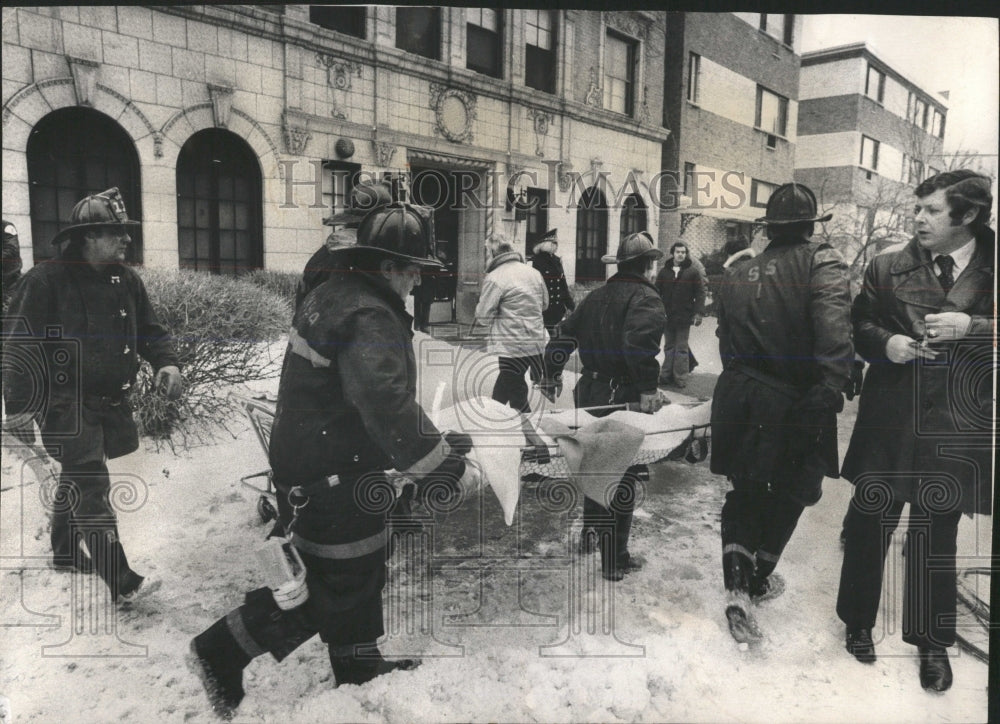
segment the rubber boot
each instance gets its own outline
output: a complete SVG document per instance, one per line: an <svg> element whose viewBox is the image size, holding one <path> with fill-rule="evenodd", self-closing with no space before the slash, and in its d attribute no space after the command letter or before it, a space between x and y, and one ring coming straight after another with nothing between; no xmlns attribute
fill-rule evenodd
<svg viewBox="0 0 1000 724"><path fill-rule="evenodd" d="M242 683L242 672L252 659L236 641L223 617L191 641L188 666L200 679L216 715L225 720L231 719L245 695Z"/></svg>
<svg viewBox="0 0 1000 724"><path fill-rule="evenodd" d="M118 539L117 527L113 524L92 526L81 529L81 536L89 552L94 571L98 574L108 587L113 601L117 602L124 596L130 597L142 586L144 578L133 571L130 567L123 547Z"/></svg>
<svg viewBox="0 0 1000 724"><path fill-rule="evenodd" d="M753 603L759 603L777 598L785 591L785 582L782 576L774 572L777 562L760 559L759 551L754 573L749 583L749 594Z"/></svg>
<svg viewBox="0 0 1000 724"><path fill-rule="evenodd" d="M329 646L329 656L335 679L335 686L349 684L362 685L381 675L397 670L409 671L416 668L422 662L418 659L406 659L390 661L383 658L374 643L343 646ZM363 657L359 652L364 652Z"/></svg>
<svg viewBox="0 0 1000 724"><path fill-rule="evenodd" d="M606 580L617 581L622 580L626 574L639 570L643 567L644 561L641 557L631 555L628 550L628 544L633 518L633 512L615 514L613 527L611 531L603 530L599 538L602 567L602 575Z"/></svg>
<svg viewBox="0 0 1000 724"><path fill-rule="evenodd" d="M749 592L750 582L753 576L753 562L742 553L731 551L723 554L723 566L724 582L727 593L727 599L725 611L730 633L738 643L754 643L763 638L754 618Z"/></svg>
<svg viewBox="0 0 1000 724"><path fill-rule="evenodd" d="M583 527L577 551L582 555L590 554L596 551L598 547L598 526L606 526L609 522L609 512L595 501L584 496L583 511Z"/></svg>

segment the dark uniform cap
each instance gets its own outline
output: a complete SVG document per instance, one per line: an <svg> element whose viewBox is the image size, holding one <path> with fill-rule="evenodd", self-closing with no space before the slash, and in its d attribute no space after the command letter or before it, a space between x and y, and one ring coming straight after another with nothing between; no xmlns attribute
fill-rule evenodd
<svg viewBox="0 0 1000 724"><path fill-rule="evenodd" d="M787 224L802 222L823 222L828 221L832 218L832 214L827 214L822 217L817 217L817 203L815 195L806 185L790 183L778 187L771 195L768 201L765 216L756 219L757 222L774 225Z"/></svg>
<svg viewBox="0 0 1000 724"><path fill-rule="evenodd" d="M621 242L615 255L604 255L600 260L605 264L620 264L641 257L648 257L658 261L665 255L656 246L649 232L641 231L629 235Z"/></svg>
<svg viewBox="0 0 1000 724"><path fill-rule="evenodd" d="M120 227L124 230L141 226L139 222L128 218L123 200L117 186L103 192L86 196L75 205L70 216L70 226L59 231L50 243L56 247L69 240L74 231L113 226Z"/></svg>
<svg viewBox="0 0 1000 724"><path fill-rule="evenodd" d="M444 269L444 265L435 257L435 241L433 231L433 208L418 206L406 203L394 203L371 211L363 220L358 231L358 242L356 246L344 252L367 249L378 249L392 257L423 266Z"/></svg>

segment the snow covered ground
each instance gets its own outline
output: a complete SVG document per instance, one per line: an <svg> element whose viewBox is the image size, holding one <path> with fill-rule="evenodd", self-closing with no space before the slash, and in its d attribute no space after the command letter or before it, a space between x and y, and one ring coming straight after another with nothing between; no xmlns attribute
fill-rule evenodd
<svg viewBox="0 0 1000 724"><path fill-rule="evenodd" d="M768 638L758 647L742 652L729 636L724 619L718 517L727 483L709 473L707 464L660 463L655 466L636 515L630 549L647 557L647 568L612 586L599 577L598 557L575 554L580 505L568 507L551 483L525 485L514 526L507 528L489 490L425 524L430 554L422 567L404 544L392 559L385 598L388 635L381 648L388 655L422 654L425 663L413 672L396 672L364 686L334 687L325 647L314 638L279 665L267 656L254 661L244 675L248 693L235 721L341 722L892 721L985 721L988 667L952 648L955 685L946 695L927 694L919 685L915 652L900 641L900 535L890 553L888 611L880 617L877 664L864 667L845 652L834 605L840 569L839 526L848 501L849 484L828 479L821 503L806 511L780 565L788 586L784 595L759 607L758 619ZM253 552L266 534L254 511L257 494L239 484L239 477L266 468L266 459L250 429L180 456L148 450L111 462L119 496L121 534L136 569L164 583L147 604L122 612L107 605L98 578L49 572L46 520L34 474L11 455L3 456L0 542L0 694L8 699L12 722L206 722L214 720L199 683L182 661L191 637L241 602L243 592L259 586ZM423 374L420 393L427 404L441 380L448 386L446 402L492 388L494 363L480 354L417 335ZM965 566L988 554L991 518L965 519L960 528L959 553ZM713 327L710 320L691 334L702 374L719 372ZM841 418L843 449L857 408L850 403ZM274 393L276 382L255 389Z"/></svg>

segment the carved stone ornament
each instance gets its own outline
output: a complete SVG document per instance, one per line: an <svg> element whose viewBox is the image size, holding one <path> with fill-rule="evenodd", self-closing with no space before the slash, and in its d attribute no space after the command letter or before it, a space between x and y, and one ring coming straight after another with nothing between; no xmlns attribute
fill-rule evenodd
<svg viewBox="0 0 1000 724"><path fill-rule="evenodd" d="M289 123L287 116L283 120L283 131L287 154L296 155L302 155L304 152L308 143L311 139L311 133L308 128Z"/></svg>
<svg viewBox="0 0 1000 724"><path fill-rule="evenodd" d="M77 104L83 106L92 106L94 92L96 88L98 71L101 65L96 61L66 56L71 71Z"/></svg>
<svg viewBox="0 0 1000 724"><path fill-rule="evenodd" d="M218 128L227 128L232 105L233 88L226 86L208 83L208 89L212 105L214 125Z"/></svg>
<svg viewBox="0 0 1000 724"><path fill-rule="evenodd" d="M643 89L642 103L639 107L636 118L638 122L645 125L650 123L651 116L648 103L648 86L644 86Z"/></svg>
<svg viewBox="0 0 1000 724"><path fill-rule="evenodd" d="M647 27L646 23L641 22L627 11L604 11L603 16L606 25L634 38L639 39L645 39L647 34Z"/></svg>
<svg viewBox="0 0 1000 724"><path fill-rule="evenodd" d="M346 103L346 97L352 86L352 76L361 77L361 65L352 61L344 61L324 53L317 53L316 58L318 65L327 69L327 83L331 91L330 95L331 105L331 116L341 119L347 119L343 107ZM338 93L342 95L343 99L338 99Z"/></svg>
<svg viewBox="0 0 1000 724"><path fill-rule="evenodd" d="M396 145L392 143L386 142L372 141L377 165L381 167L387 167L389 166L396 151Z"/></svg>
<svg viewBox="0 0 1000 724"><path fill-rule="evenodd" d="M603 108L601 88L598 82L598 76L595 68L591 66L590 71L591 81L583 100L584 104L599 108Z"/></svg>
<svg viewBox="0 0 1000 724"><path fill-rule="evenodd" d="M554 114L529 108L527 111L528 118L532 120L533 124L533 128L536 136L536 145L535 154L539 157L544 157L544 140L548 133L549 129L555 120Z"/></svg>
<svg viewBox="0 0 1000 724"><path fill-rule="evenodd" d="M560 191L564 193L568 191L577 173L573 171L570 162L559 163L559 170L557 176L557 180Z"/></svg>
<svg viewBox="0 0 1000 724"><path fill-rule="evenodd" d="M435 130L447 139L456 143L468 143L473 141L473 124L477 117L476 107L477 97L469 92L444 86L433 81L430 85L430 107L435 113Z"/></svg>
<svg viewBox="0 0 1000 724"><path fill-rule="evenodd" d="M164 154L163 149L163 134L157 131L153 134L154 150L154 156L157 158L162 158Z"/></svg>

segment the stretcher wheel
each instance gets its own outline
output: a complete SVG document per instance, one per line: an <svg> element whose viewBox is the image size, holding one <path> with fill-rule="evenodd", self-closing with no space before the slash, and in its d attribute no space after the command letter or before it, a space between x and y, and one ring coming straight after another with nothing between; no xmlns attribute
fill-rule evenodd
<svg viewBox="0 0 1000 724"><path fill-rule="evenodd" d="M275 508L267 496L262 495L258 498L256 509L262 523L266 523L272 520L276 520L278 516Z"/></svg>

